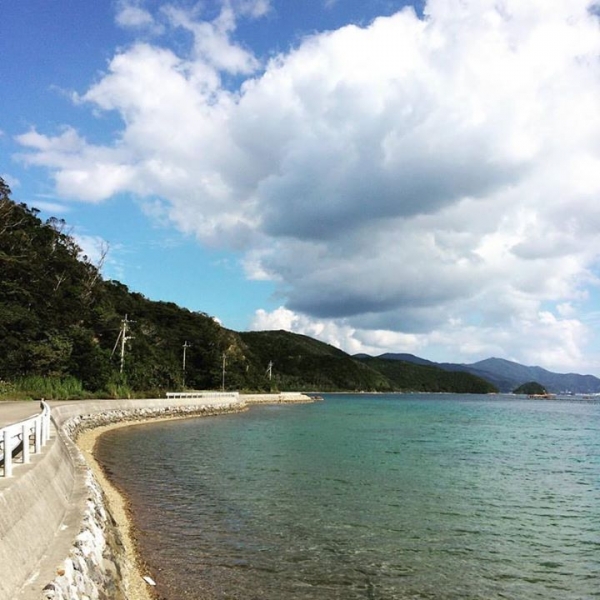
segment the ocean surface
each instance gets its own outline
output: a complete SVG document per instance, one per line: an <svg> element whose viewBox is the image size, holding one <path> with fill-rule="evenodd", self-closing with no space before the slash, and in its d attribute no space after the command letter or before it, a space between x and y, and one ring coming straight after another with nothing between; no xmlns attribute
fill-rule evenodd
<svg viewBox="0 0 600 600"><path fill-rule="evenodd" d="M530 400L501 397L445 395L332 395L315 404L262 406L240 414L157 423L108 432L101 439L97 453L113 481L129 495L138 532L138 543L162 599L233 600L475 599L556 600L600 598L600 402L589 400Z"/></svg>

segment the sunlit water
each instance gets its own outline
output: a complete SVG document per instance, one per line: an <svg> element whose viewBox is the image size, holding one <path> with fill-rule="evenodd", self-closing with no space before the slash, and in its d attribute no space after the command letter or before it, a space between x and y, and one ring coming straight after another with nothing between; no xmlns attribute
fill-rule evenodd
<svg viewBox="0 0 600 600"><path fill-rule="evenodd" d="M242 414L155 424L109 432L100 440L99 457L131 499L142 551L164 599L352 600L357 599L533 599L556 600L600 598L600 403L589 401L540 401L485 397L406 395L329 396L319 404L258 407Z"/></svg>

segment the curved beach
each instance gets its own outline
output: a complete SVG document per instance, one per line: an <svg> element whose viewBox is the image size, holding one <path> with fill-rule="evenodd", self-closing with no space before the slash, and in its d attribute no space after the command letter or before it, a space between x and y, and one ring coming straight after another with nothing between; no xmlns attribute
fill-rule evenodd
<svg viewBox="0 0 600 600"><path fill-rule="evenodd" d="M131 516L128 498L125 493L117 488L106 474L95 453L96 444L102 435L111 430L144 425L164 421L179 420L217 415L213 413L202 414L194 413L187 415L151 416L142 419L128 420L97 426L81 431L76 438L76 445L82 453L94 477L102 490L107 511L112 517L115 525L120 534L124 552L122 557L121 572L121 584L128 600L155 600L152 576L147 570L136 543L135 524ZM297 393L282 394L259 394L242 396L238 405L229 409L226 413L244 411L249 405L283 403L298 403L315 401L311 397Z"/></svg>
<svg viewBox="0 0 600 600"><path fill-rule="evenodd" d="M125 559L122 569L123 586L131 600L153 600L154 596L151 592L151 587L143 578L148 575L144 570L142 561L136 547L133 524L130 518L127 499L111 482L105 474L100 464L96 459L94 449L97 441L106 431L119 428L130 427L156 421L158 419L148 419L140 422L128 422L111 424L88 430L80 434L76 442L93 474L103 491L108 510L115 522L117 528L121 532Z"/></svg>
<svg viewBox="0 0 600 600"><path fill-rule="evenodd" d="M202 392L185 397L138 400L101 400L50 402L52 421L49 440L40 453L32 456L29 464L16 463L13 477L3 481L0 497L3 518L0 522L0 536L3 542L0 546L0 596L31 600L72 597L109 597L114 600L152 599L151 586L144 578L143 561L137 556L134 530L128 517L127 498L118 492L105 476L94 455L95 442L109 429L160 420L216 415L242 411L250 404L312 401L302 394L278 394L240 397L237 393Z"/></svg>

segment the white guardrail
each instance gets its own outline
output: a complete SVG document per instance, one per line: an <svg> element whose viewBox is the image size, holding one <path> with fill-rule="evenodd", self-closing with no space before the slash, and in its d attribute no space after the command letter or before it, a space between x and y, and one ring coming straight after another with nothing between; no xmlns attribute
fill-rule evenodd
<svg viewBox="0 0 600 600"><path fill-rule="evenodd" d="M40 414L20 422L0 428L0 464L2 468L1 473L3 477L11 477L15 458L21 463L25 464L29 462L31 452L39 453L50 437L50 406L42 400L41 405L42 410Z"/></svg>

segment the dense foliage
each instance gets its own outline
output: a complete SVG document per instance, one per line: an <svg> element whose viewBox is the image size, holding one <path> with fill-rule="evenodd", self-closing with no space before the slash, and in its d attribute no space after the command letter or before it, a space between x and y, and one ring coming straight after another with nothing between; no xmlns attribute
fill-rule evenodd
<svg viewBox="0 0 600 600"><path fill-rule="evenodd" d="M40 388L40 378L53 380L52 390L67 390L66 395L75 395L84 390L110 395L178 388L183 384L182 347L186 340L191 346L187 354L187 383L194 387L216 387L221 378L221 353L236 349L237 335L221 327L208 315L189 311L170 303L150 301L140 294L132 293L118 281L103 281L98 269L81 251L72 237L66 233L64 221L53 219L43 222L38 218L38 211L11 201L8 188L0 178L0 379L5 392L22 387ZM113 353L126 314L134 321L130 325L131 339L127 340L123 373L120 372L120 344ZM75 391L73 380L79 382L79 392ZM236 370L232 368L231 377L235 380Z"/></svg>
<svg viewBox="0 0 600 600"><path fill-rule="evenodd" d="M498 391L493 384L481 378L466 372L447 371L437 367L396 360L387 360L379 358L362 358L361 360L367 365L385 375L391 383L394 389L428 392L480 393L479 394L493 393Z"/></svg>
<svg viewBox="0 0 600 600"><path fill-rule="evenodd" d="M343 351L309 337L284 331L241 332L240 336L260 365L272 362L274 377L277 387L288 390L349 391L390 391L395 388L385 375L354 359Z"/></svg>
<svg viewBox="0 0 600 600"><path fill-rule="evenodd" d="M99 267L84 256L62 220L50 219L44 222L38 217L38 211L12 201L8 187L0 177L0 369L0 397L23 395L53 397L96 395L120 396L142 394L163 394L165 390L190 389L390 391L401 390L475 392L492 391L488 383L466 374L448 373L439 369L376 359L358 360L333 347L308 337L282 331L237 333L222 327L209 315L184 309L172 303L151 301L116 281L106 281L101 277ZM183 370L184 343L186 352L186 366ZM124 330L126 334L124 346L120 336ZM124 362L121 366L121 347L124 351Z"/></svg>
<svg viewBox="0 0 600 600"><path fill-rule="evenodd" d="M548 392L542 385L535 381L531 381L523 384L516 388L513 392L514 394L535 395L543 396L548 394Z"/></svg>

